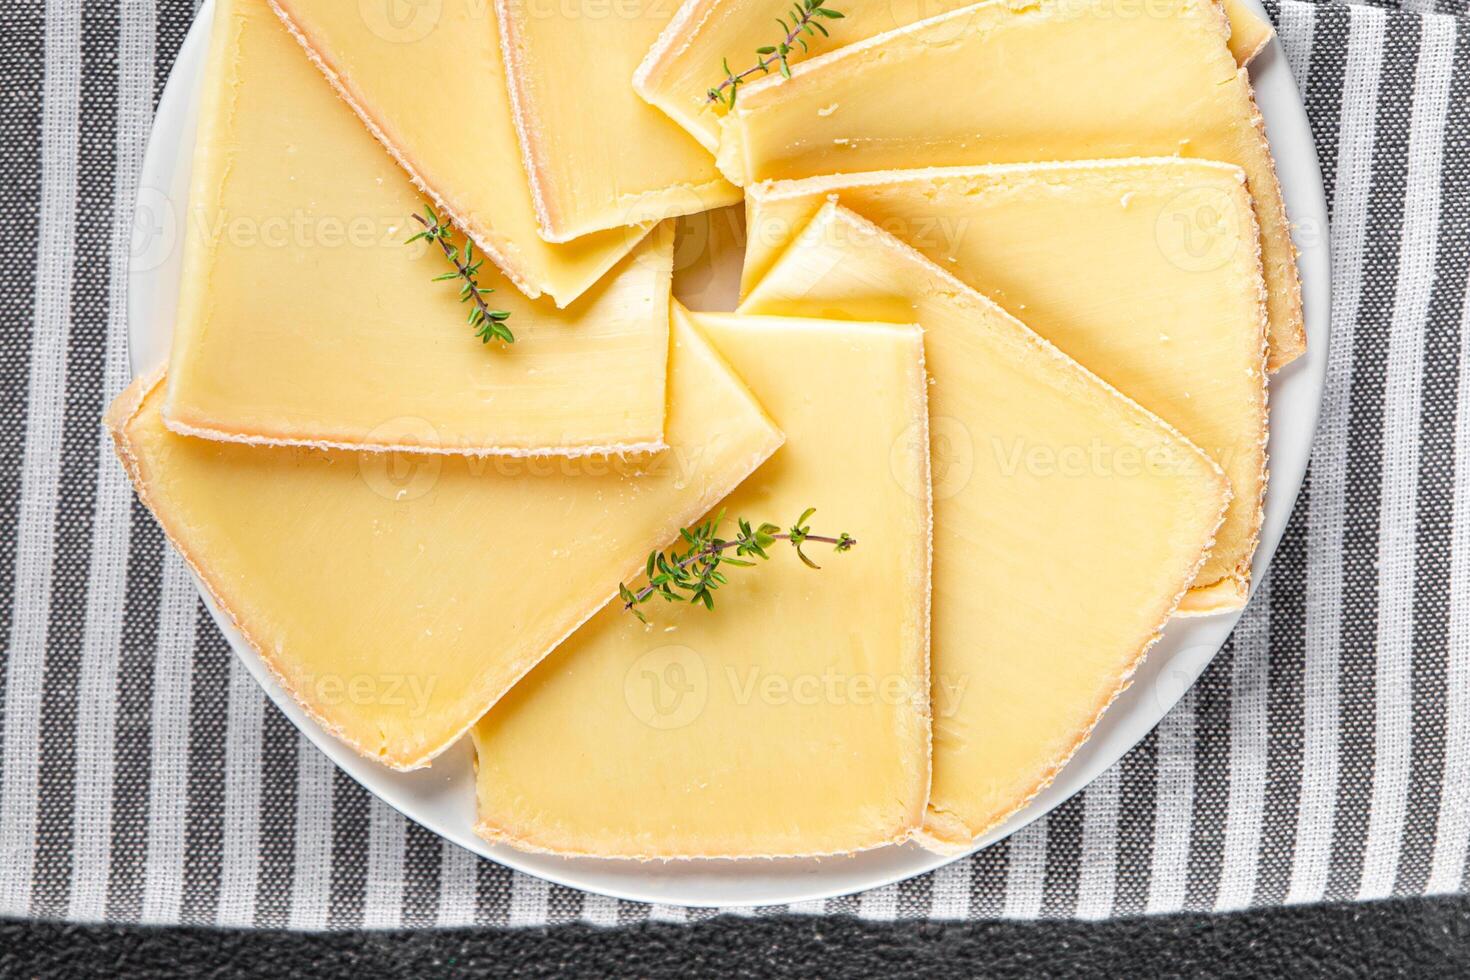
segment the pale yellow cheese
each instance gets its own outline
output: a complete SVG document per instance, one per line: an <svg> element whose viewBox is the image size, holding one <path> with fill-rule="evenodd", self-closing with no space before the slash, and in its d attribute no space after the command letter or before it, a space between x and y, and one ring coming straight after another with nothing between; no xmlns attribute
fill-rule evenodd
<svg viewBox="0 0 1470 980"><path fill-rule="evenodd" d="M1180 429L1223 467L1235 493L1213 549L1180 611L1236 609L1247 600L1250 565L1261 523L1266 461L1265 288L1257 252L1255 221L1240 169L1213 162L1166 158L880 172L755 185L751 190L745 288L751 288L829 197L885 229L997 303L1116 388Z"/></svg>
<svg viewBox="0 0 1470 980"><path fill-rule="evenodd" d="M962 847L1016 811L1052 780L1123 687L1199 570L1231 496L1220 467L1174 429L1125 398L985 298L882 230L836 205L828 203L742 304L741 312L859 319L915 320L923 328L929 373L934 527L932 654L934 735L933 782L924 838L931 847Z"/></svg>
<svg viewBox="0 0 1470 980"><path fill-rule="evenodd" d="M605 278L566 309L522 296L486 262L478 276L492 307L509 310L515 344L483 343L466 322L456 283L432 281L451 268L438 247L406 243L423 200L390 157L324 83L263 3L223 2L217 11L195 158L180 299L164 415L175 431L246 442L510 454L656 449L662 444L672 233L667 227L649 236Z"/></svg>
<svg viewBox="0 0 1470 980"><path fill-rule="evenodd" d="M1270 22L1258 14L1246 0L1221 0L1221 5L1230 25L1229 47L1238 64L1243 66L1249 64L1271 40L1275 33L1274 28Z"/></svg>
<svg viewBox="0 0 1470 980"><path fill-rule="evenodd" d="M726 79L723 63L728 58L732 70L739 72L756 65L756 48L772 44L782 33L772 18L786 15L791 4L767 0L685 0L633 75L635 89L651 104L659 107L713 152L717 150L723 105L708 98L708 90ZM867 0L854 4L837 4L843 18L817 21L827 32L801 35L807 47L791 56L793 63L969 4L974 0ZM1242 0L1223 0L1231 25L1231 49L1243 66L1269 41L1273 29Z"/></svg>
<svg viewBox="0 0 1470 980"><path fill-rule="evenodd" d="M737 517L788 524L813 505L812 533L849 532L859 543L843 555L815 543L807 551L822 569L806 568L778 541L761 567L730 569L713 610L654 602L644 605L649 627L613 602L511 691L476 727L480 834L525 849L609 857L739 857L843 853L905 839L921 824L929 784L928 643L929 499L922 336L913 326L694 314L698 328L746 381L788 436L784 446L724 502L729 536Z"/></svg>
<svg viewBox="0 0 1470 980"><path fill-rule="evenodd" d="M372 759L399 770L423 766L454 741L526 672L613 596L619 580L635 573L648 549L663 545L760 465L780 445L781 435L725 364L686 329L676 336L670 371L669 451L651 455L568 459L487 459L243 446L179 436L161 423L162 386L156 379L139 379L113 405L107 421L139 494L221 607L294 698L328 731Z"/></svg>
<svg viewBox="0 0 1470 980"><path fill-rule="evenodd" d="M648 47L668 22L672 11L667 0L622 0L611 6L604 0L494 0L516 125L543 238L552 242L565 242L610 228L703 211L740 201L740 191L721 178L711 153L661 113L640 99L628 82Z"/></svg>
<svg viewBox="0 0 1470 980"><path fill-rule="evenodd" d="M1160 0L1140 12L1134 0L988 0L795 64L792 79L766 78L745 86L736 108L722 122L721 167L737 183L873 170L1036 161L1175 155L1234 163L1245 169L1261 232L1262 257L1270 292L1270 365L1275 370L1306 349L1295 253L1274 166L1245 70L1238 68L1226 45L1226 22L1215 0Z"/></svg>
<svg viewBox="0 0 1470 980"><path fill-rule="evenodd" d="M409 4L386 0L269 0L271 6L334 88L441 212L450 216L529 298L547 294L563 307L585 292L647 233L649 224L612 230L559 246L542 241L517 141L495 19L488 0L444 0ZM229 0L216 6L216 17L230 17L237 6L242 26L262 9L265 0ZM285 107L298 97L294 86L277 92L278 105Z"/></svg>

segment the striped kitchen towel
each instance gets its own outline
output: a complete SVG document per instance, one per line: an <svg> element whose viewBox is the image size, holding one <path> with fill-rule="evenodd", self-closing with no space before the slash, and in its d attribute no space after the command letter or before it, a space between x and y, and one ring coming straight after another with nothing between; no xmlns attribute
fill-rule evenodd
<svg viewBox="0 0 1470 980"><path fill-rule="evenodd" d="M1099 917L1462 891L1470 845L1470 360L1463 328L1470 319L1470 31L1465 0L1403 0L1402 9L1283 1L1271 9L1307 103L1332 207L1335 295L1328 392L1310 473L1275 563L1224 652L1157 730L1084 793L1001 844L921 878L851 898L746 913L850 913L870 918ZM143 922L331 928L699 919L711 914L600 899L506 871L408 823L335 769L265 700L204 612L184 568L133 496L98 426L103 406L127 381L124 278L137 177L155 103L194 9L177 0L33 0L7 5L0 40L0 194L12 231L0 239L0 712L0 915Z"/></svg>

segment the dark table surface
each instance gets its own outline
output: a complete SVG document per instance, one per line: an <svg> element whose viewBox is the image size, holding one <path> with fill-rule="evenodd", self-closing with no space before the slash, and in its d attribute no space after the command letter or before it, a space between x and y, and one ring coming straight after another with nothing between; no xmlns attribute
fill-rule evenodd
<svg viewBox="0 0 1470 980"><path fill-rule="evenodd" d="M0 921L0 977L308 977L318 980L471 975L691 977L897 977L901 976L1072 977L1409 977L1470 977L1470 898L1448 898L1283 909L1221 916L1176 916L1086 924L1073 922L875 925L833 918L720 919L694 926L648 925L611 931L580 926L504 931L436 931L318 934L98 927Z"/></svg>

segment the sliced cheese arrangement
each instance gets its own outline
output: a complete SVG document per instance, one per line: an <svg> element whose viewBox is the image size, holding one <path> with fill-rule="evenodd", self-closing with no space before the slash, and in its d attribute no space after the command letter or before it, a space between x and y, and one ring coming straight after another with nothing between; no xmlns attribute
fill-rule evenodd
<svg viewBox="0 0 1470 980"><path fill-rule="evenodd" d="M674 345L669 376L668 451L639 457L591 457L555 465L533 460L481 460L242 446L175 435L162 423L162 384L142 378L114 404L108 423L138 491L220 606L296 700L326 728L361 752L397 769L422 767L460 736L529 669L603 605L648 549L661 545L720 500L775 450L783 438L733 373L704 343L685 330Z"/></svg>
<svg viewBox="0 0 1470 980"><path fill-rule="evenodd" d="M495 306L508 310L520 341L503 349L490 348L469 329L456 290L434 280L446 267L437 245L405 245L424 203L405 175L325 83L262 2L222 2L216 21L195 160L183 279L163 416L176 431L244 442L523 455L643 450L662 447L672 233L667 227L650 235L568 308L526 299L487 266L480 277Z"/></svg>
<svg viewBox="0 0 1470 980"><path fill-rule="evenodd" d="M743 302L741 313L916 321L924 330L929 374L934 506L933 630L934 778L924 836L937 847L963 847L1017 810L1052 780L1118 694L1202 567L1231 496L1220 467L1170 426L1083 369L1009 314L876 226L829 202Z"/></svg>
<svg viewBox="0 0 1470 980"><path fill-rule="evenodd" d="M685 0L639 66L633 78L634 89L651 104L660 108L711 151L718 151L723 104L709 97L708 90L722 80L722 66L732 52L745 53L766 45L772 40L771 17L786 11L763 0ZM824 20L825 31L803 35L804 56L816 55L968 5L973 0L891 0L878 3L861 3L842 9L840 23ZM1225 0L1224 9L1230 21L1230 50L1244 66L1271 40L1273 28L1242 0Z"/></svg>
<svg viewBox="0 0 1470 980"><path fill-rule="evenodd" d="M1216 542L1181 611L1212 612L1244 605L1261 516L1266 464L1265 286L1255 245L1256 226L1241 170L1215 162L1167 159L914 170L825 177L752 187L744 272L748 291L830 197L894 235L994 301L1129 397L1174 425L1218 462L1229 476L1234 496Z"/></svg>
<svg viewBox="0 0 1470 980"><path fill-rule="evenodd" d="M610 230L565 244L550 244L541 238L530 188L523 171L495 17L487 0L440 0L423 4L327 2L320 0L268 0L272 8L340 96L356 112L368 130L385 145L415 183L529 298L547 294L563 307L575 300L636 245L650 227L646 224ZM218 8L216 18L229 17L235 8L246 21L258 15L264 0L235 0ZM282 105L298 91L294 86L277 92Z"/></svg>
<svg viewBox="0 0 1470 980"><path fill-rule="evenodd" d="M613 603L520 683L475 729L480 833L528 849L609 857L738 857L845 853L903 840L921 825L928 796L930 743L928 662L929 488L922 334L913 326L720 315L688 317L751 389L787 437L784 446L721 505L732 514L797 515L810 504L825 525L864 530L851 554L837 555L817 544L808 551L822 570L808 569L791 554L772 554L769 564L729 589L716 615L692 606L650 605L651 629Z"/></svg>
<svg viewBox="0 0 1470 980"><path fill-rule="evenodd" d="M1173 617L1238 611L1248 599L1267 476L1267 375L1305 351L1294 249L1246 65L1272 37L1250 0L944 0L824 6L825 0L566 2L215 0L170 358L133 382L107 413L106 425L139 495L241 637L315 723L364 756L396 770L424 767L465 735L475 754L474 829L486 840L528 851L601 859L827 858L907 843L958 854L1015 815L1065 767Z"/></svg>
<svg viewBox="0 0 1470 980"><path fill-rule="evenodd" d="M1305 345L1294 245L1263 126L1245 70L1238 67L1226 44L1228 27L1216 0L1162 0L1140 15L1131 0L987 0L794 64L789 79L768 76L743 87L736 108L722 120L720 166L735 183L909 167L1169 155L1233 162L1245 169L1258 220L1263 261L1269 289L1270 366L1277 369L1301 354Z"/></svg>
<svg viewBox="0 0 1470 980"><path fill-rule="evenodd" d="M709 210L740 201L740 192L720 176L711 153L662 114L642 101L627 82L649 45L669 21L670 7L662 0L623 0L613 8L601 0L565 0L548 6L516 0L495 0L517 129L543 237L552 242L565 242L606 229Z"/></svg>

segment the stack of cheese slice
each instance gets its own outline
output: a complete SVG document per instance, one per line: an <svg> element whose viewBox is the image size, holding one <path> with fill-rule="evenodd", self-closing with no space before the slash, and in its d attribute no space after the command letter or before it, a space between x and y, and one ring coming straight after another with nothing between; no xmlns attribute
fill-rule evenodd
<svg viewBox="0 0 1470 980"><path fill-rule="evenodd" d="M1256 226L1241 170L1215 162L1166 159L896 171L764 184L751 188L745 288L752 289L829 197L890 232L997 303L1106 381L1177 427L1218 462L1229 476L1234 496L1210 556L1180 607L1183 612L1214 612L1244 606L1261 519L1266 467L1265 288L1256 247Z"/></svg>
<svg viewBox="0 0 1470 980"><path fill-rule="evenodd" d="M786 435L786 444L724 503L732 515L763 514L796 517L809 505L824 528L863 528L857 547L842 556L819 544L808 548L820 572L778 552L760 569L734 569L714 615L696 606L648 606L653 628L646 628L616 604L603 611L527 677L476 728L481 834L524 848L610 857L772 856L843 853L905 839L922 824L929 785L928 587L930 510L922 336L915 326L698 314L680 332L701 333L746 381Z"/></svg>
<svg viewBox="0 0 1470 980"><path fill-rule="evenodd" d="M564 244L551 244L541 237L530 187L523 169L496 19L487 0L442 0L421 4L322 2L318 0L268 0L273 9L333 87L440 210L455 221L528 297L550 295L560 307L569 304L600 278L647 233L648 225L613 229ZM235 0L215 13L221 20L236 6L244 17L253 17L267 0ZM277 92L277 107L285 110L303 87L284 84Z"/></svg>
<svg viewBox="0 0 1470 980"><path fill-rule="evenodd" d="M871 223L829 202L739 307L744 313L917 322L924 330L929 374L934 506L933 624L934 777L924 835L934 847L963 847L1023 805L1055 776L1119 693L1202 566L1232 493L1221 468L1168 424L1127 399L985 298Z"/></svg>
<svg viewBox="0 0 1470 980"><path fill-rule="evenodd" d="M633 87L651 104L661 108L712 152L718 151L723 102L709 99L708 90L723 79L723 65L732 52L749 52L771 43L771 14L786 12L762 0L686 0L643 60L633 78ZM843 5L842 19L823 34L815 31L804 36L804 57L821 54L967 5L974 0L890 0ZM1249 63L1274 34L1271 26L1241 0L1224 0L1223 6L1230 23L1230 49L1242 66Z"/></svg>
<svg viewBox="0 0 1470 980"><path fill-rule="evenodd" d="M1226 44L1228 26L1215 0L1159 0L1140 16L1132 0L988 0L835 50L792 67L792 78L768 77L743 87L736 109L722 120L720 166L735 183L925 165L957 165L1175 154L1232 163L1245 169L1256 212L1269 293L1271 367L1280 367L1301 354L1305 344L1294 249L1266 137L1245 70L1238 67Z"/></svg>
<svg viewBox="0 0 1470 980"><path fill-rule="evenodd" d="M613 8L602 0L563 0L551 11L523 0L496 0L515 118L542 232L548 241L563 242L598 231L648 220L701 212L740 201L740 191L721 178L712 155L662 113L640 100L627 80L671 16L671 6L662 0L622 0Z"/></svg>
<svg viewBox="0 0 1470 980"><path fill-rule="evenodd" d="M240 446L175 435L161 419L162 387L157 378L141 379L115 403L107 421L138 491L220 606L287 689L321 725L363 753L397 769L423 766L460 736L529 669L604 604L650 549L661 546L713 506L774 451L783 438L724 362L687 328L676 332L669 374L668 451L653 455L542 462Z"/></svg>
<svg viewBox="0 0 1470 980"><path fill-rule="evenodd" d="M643 239L598 282L565 309L523 296L487 264L479 275L493 305L510 311L516 345L486 347L469 328L454 285L433 280L449 268L437 246L405 245L424 203L403 173L323 80L262 0L228 0L217 7L195 162L183 277L164 417L174 431L245 442L523 455L659 448L663 435L672 236L666 228Z"/></svg>

